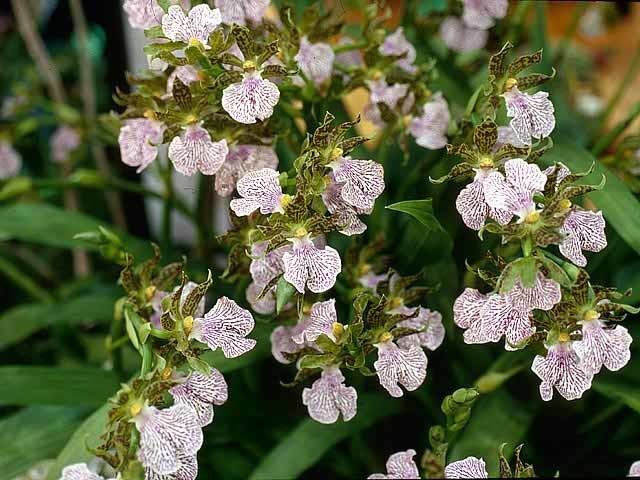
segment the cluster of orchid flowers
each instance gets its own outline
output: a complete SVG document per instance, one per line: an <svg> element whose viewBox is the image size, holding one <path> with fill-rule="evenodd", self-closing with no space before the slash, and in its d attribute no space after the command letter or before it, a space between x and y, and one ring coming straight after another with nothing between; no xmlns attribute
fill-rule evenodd
<svg viewBox="0 0 640 480"><path fill-rule="evenodd" d="M522 91L550 79L542 74L519 75L522 69L540 61L540 53L521 57L507 66L504 58L512 45L508 44L489 61L492 68L484 121L473 130L473 145L462 144L449 147L449 152L464 158L443 180L473 176L473 181L458 194L456 206L465 224L482 235L484 231L502 235L502 243L519 242L523 255L509 263L500 258L493 263L503 272L499 275L477 271L493 289L487 294L467 287L454 304L454 322L464 330L464 341L468 344L498 342L504 337L506 350L518 350L543 339L547 352L534 358L532 370L541 380L540 393L543 400L551 400L554 388L568 400L578 399L591 386L592 378L603 366L610 370L618 370L629 362L631 337L626 328L617 324L629 312L635 312L635 308L616 302L623 296L612 289L592 286L585 271L580 269L588 263L583 251L598 252L606 247L605 222L601 212L594 212L572 203L572 199L602 186L576 185L577 180L589 173L573 173L561 162L542 170L534 163L551 144L542 145L555 126L554 109L546 92L541 91L531 95ZM499 96L504 99L509 126L498 127L493 119L500 103ZM561 260L547 249L552 245L558 245L559 251L569 262Z"/></svg>

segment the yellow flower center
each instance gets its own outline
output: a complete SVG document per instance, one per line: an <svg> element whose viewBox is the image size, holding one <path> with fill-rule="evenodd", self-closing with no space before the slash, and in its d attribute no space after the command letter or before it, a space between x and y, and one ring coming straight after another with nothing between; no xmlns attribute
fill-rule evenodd
<svg viewBox="0 0 640 480"><path fill-rule="evenodd" d="M332 332L335 338L338 339L342 336L345 330L345 326L338 322L334 322L332 325Z"/></svg>
<svg viewBox="0 0 640 480"><path fill-rule="evenodd" d="M194 114L190 114L186 116L185 121L190 124L195 123L199 120L198 119Z"/></svg>
<svg viewBox="0 0 640 480"><path fill-rule="evenodd" d="M198 47L201 43L197 38L193 37L189 39L188 44L189 46L194 47Z"/></svg>
<svg viewBox="0 0 640 480"><path fill-rule="evenodd" d="M172 373L172 369L169 367L165 367L167 368L164 368L161 374L161 378L164 380L168 380L171 377Z"/></svg>
<svg viewBox="0 0 640 480"><path fill-rule="evenodd" d="M280 199L280 206L281 204L282 208L286 208L291 202L292 201L292 197L291 196L287 194L283 194Z"/></svg>
<svg viewBox="0 0 640 480"><path fill-rule="evenodd" d="M143 404L141 402L137 401L132 404L131 405L129 409L130 415L133 417L137 416L141 412L143 408Z"/></svg>
<svg viewBox="0 0 640 480"><path fill-rule="evenodd" d="M525 217L525 222L529 224L533 224L537 223L540 219L540 212L536 210L535 210L531 212Z"/></svg>
<svg viewBox="0 0 640 480"><path fill-rule="evenodd" d="M294 236L297 237L303 237L307 235L308 233L308 231L303 227L298 227L294 232Z"/></svg>
<svg viewBox="0 0 640 480"><path fill-rule="evenodd" d="M147 301L152 299L156 292L156 287L153 285L151 285L145 288L144 294Z"/></svg>
<svg viewBox="0 0 640 480"><path fill-rule="evenodd" d="M561 332L558 337L558 340L563 343L565 343L569 341L570 339L570 337L568 333L566 332Z"/></svg>
<svg viewBox="0 0 640 480"><path fill-rule="evenodd" d="M572 205L572 202L568 199L564 199L560 201L559 204L560 209L564 210L568 210Z"/></svg>
<svg viewBox="0 0 640 480"><path fill-rule="evenodd" d="M504 87L505 91L509 90L514 87L518 85L518 83L517 79L513 78L508 78L505 82Z"/></svg>
<svg viewBox="0 0 640 480"><path fill-rule="evenodd" d="M412 116L410 115L405 115L402 120L403 124L405 128L408 128L411 122L412 118Z"/></svg>
<svg viewBox="0 0 640 480"><path fill-rule="evenodd" d="M303 314L307 315L310 314L311 310L311 306L308 304L304 304L302 310Z"/></svg>
<svg viewBox="0 0 640 480"><path fill-rule="evenodd" d="M589 321L591 321L596 320L600 318L600 313L592 309L587 311L584 314L584 320Z"/></svg>
<svg viewBox="0 0 640 480"><path fill-rule="evenodd" d="M343 155L344 151L339 147L335 147L331 152L329 158L330 161L333 161L339 158Z"/></svg>
<svg viewBox="0 0 640 480"><path fill-rule="evenodd" d="M151 110L146 110L143 115L144 115L144 117L150 120L155 120L156 118L155 112Z"/></svg>
<svg viewBox="0 0 640 480"><path fill-rule="evenodd" d="M372 268L370 264L366 263L360 267L360 275L364 275L368 274L371 270Z"/></svg>
<svg viewBox="0 0 640 480"><path fill-rule="evenodd" d="M374 80L379 80L383 75L381 71L379 70L374 70L371 75L371 78Z"/></svg>
<svg viewBox="0 0 640 480"><path fill-rule="evenodd" d="M389 332L385 332L381 334L379 338L379 342L382 343L393 340L393 335Z"/></svg>
<svg viewBox="0 0 640 480"><path fill-rule="evenodd" d="M252 60L245 60L243 63L243 69L246 71L251 71L256 69L256 65L254 61Z"/></svg>
<svg viewBox="0 0 640 480"><path fill-rule="evenodd" d="M394 309L399 307L403 305L403 299L398 297L392 297L389 303L390 309Z"/></svg>
<svg viewBox="0 0 640 480"><path fill-rule="evenodd" d="M494 163L493 158L487 155L483 156L482 156L479 162L479 167L485 169L492 168L494 167Z"/></svg>
<svg viewBox="0 0 640 480"><path fill-rule="evenodd" d="M193 327L194 320L192 316L188 316L183 319L183 325L185 333L188 335L190 334Z"/></svg>

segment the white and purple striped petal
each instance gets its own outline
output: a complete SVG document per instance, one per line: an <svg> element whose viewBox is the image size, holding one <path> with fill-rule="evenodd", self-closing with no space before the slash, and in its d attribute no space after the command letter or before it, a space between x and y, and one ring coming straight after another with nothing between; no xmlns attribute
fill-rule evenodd
<svg viewBox="0 0 640 480"><path fill-rule="evenodd" d="M148 29L155 26L160 25L162 18L164 14L164 10L160 7L156 0L125 0L123 4L123 9L127 15L129 23L133 28L142 29Z"/></svg>
<svg viewBox="0 0 640 480"><path fill-rule="evenodd" d="M0 139L0 180L4 180L16 176L20 171L22 164L22 159L20 155L9 142Z"/></svg>
<svg viewBox="0 0 640 480"><path fill-rule="evenodd" d="M549 401L553 396L554 387L562 397L568 400L580 399L584 392L591 388L593 373L584 370L577 354L574 349L571 341L557 343L549 347L545 357L537 355L534 359L531 369L542 381L540 385L540 396L545 401Z"/></svg>
<svg viewBox="0 0 640 480"><path fill-rule="evenodd" d="M198 70L194 67L190 65L185 65L183 66L177 66L171 73L167 79L166 92L167 98L171 98L173 94L173 89L175 82L176 78L180 79L180 80L184 85L188 86L195 82L200 80L200 74Z"/></svg>
<svg viewBox="0 0 640 480"><path fill-rule="evenodd" d="M284 209L282 204L283 196L282 188L279 182L279 172L269 168L263 168L246 173L239 181L236 187L241 198L231 200L230 207L237 216L247 216L259 209L262 214L268 214L276 212L283 213Z"/></svg>
<svg viewBox="0 0 640 480"><path fill-rule="evenodd" d="M521 142L528 145L532 144L532 138L537 139L547 138L555 128L554 106L548 98L549 94L543 91L537 92L532 95L520 91L515 86L502 94L506 104L507 110L507 114L511 119L510 125Z"/></svg>
<svg viewBox="0 0 640 480"><path fill-rule="evenodd" d="M198 171L204 175L214 175L220 168L224 162L229 151L226 139L215 142L212 141L208 131L200 126L194 125L186 127L182 135L174 137L169 146L168 153L169 158L178 172L186 176L191 176L198 172Z"/></svg>
<svg viewBox="0 0 640 480"><path fill-rule="evenodd" d="M259 287L264 287L273 279L284 272L283 256L285 252L290 251L290 246L281 247L266 253L268 243L264 241L252 243L250 255L252 259L249 269L253 280Z"/></svg>
<svg viewBox="0 0 640 480"><path fill-rule="evenodd" d="M393 33L387 36L379 48L379 52L383 55L388 56L396 56L405 55L404 57L395 61L397 66L411 74L416 72L417 68L413 64L416 59L416 51L414 46L407 40L402 27L400 27Z"/></svg>
<svg viewBox="0 0 640 480"><path fill-rule="evenodd" d="M312 293L322 293L332 288L335 284L337 275L341 272L341 260L337 251L331 247L327 246L320 248L316 246L307 234L303 237L290 239L293 245L291 252L285 252L283 257L284 267L284 279L295 287L298 292L304 293L306 286Z"/></svg>
<svg viewBox="0 0 640 480"><path fill-rule="evenodd" d="M447 479L471 479L488 478L488 473L486 469L486 465L483 459L471 456L461 460L449 463L445 468L444 473L444 477Z"/></svg>
<svg viewBox="0 0 640 480"><path fill-rule="evenodd" d="M583 369L588 372L598 374L603 366L612 371L621 370L629 361L631 356L630 345L633 339L626 328L621 325L616 325L608 327L598 318L582 321L582 340L573 343L574 349L581 361Z"/></svg>
<svg viewBox="0 0 640 480"><path fill-rule="evenodd" d="M606 247L607 243L605 232L605 221L601 212L594 212L580 208L574 207L566 218L559 231L566 235L559 246L560 252L567 258L576 265L583 267L587 265L587 260L582 251L598 252L602 250Z"/></svg>
<svg viewBox="0 0 640 480"><path fill-rule="evenodd" d="M245 294L246 298L254 312L263 315L269 315L274 313L276 309L276 287L274 286L269 289L261 298L258 298L265 287L259 285L252 281L247 288Z"/></svg>
<svg viewBox="0 0 640 480"><path fill-rule="evenodd" d="M457 17L450 16L444 19L440 25L439 33L440 37L446 46L451 50L460 53L482 49L488 41L488 30L473 28L468 26Z"/></svg>
<svg viewBox="0 0 640 480"><path fill-rule="evenodd" d="M314 303L311 307L308 318L303 323L303 330L292 337L293 341L299 344L310 343L315 342L320 335L325 335L334 340L335 340L332 330L332 325L338 321L335 305L335 298L330 300Z"/></svg>
<svg viewBox="0 0 640 480"><path fill-rule="evenodd" d="M203 318L195 318L193 328L189 336L190 339L195 339L205 344L213 351L221 348L225 358L235 358L253 349L257 341L245 337L254 329L255 321L249 311L241 307L235 302L226 297L221 297L210 311L205 314Z"/></svg>
<svg viewBox="0 0 640 480"><path fill-rule="evenodd" d="M431 351L435 350L442 344L445 334L445 329L442 320L442 316L439 312L418 306L418 315L412 318L398 322L397 327L408 328L421 332L399 338L396 343L400 348L409 349L414 345L426 348ZM416 308L403 307L402 315L411 315L415 312Z"/></svg>
<svg viewBox="0 0 640 480"><path fill-rule="evenodd" d="M165 127L163 123L145 118L131 119L125 120L118 137L122 162L128 166L137 167L137 173L141 172L145 169L157 158L158 150L158 145L162 143Z"/></svg>
<svg viewBox="0 0 640 480"><path fill-rule="evenodd" d="M280 94L278 87L273 82L262 78L259 72L254 71L244 75L242 81L230 85L224 89L222 97L222 105L225 111L230 115L232 119L240 123L247 124L252 124L269 118L273 113L274 108L277 104L279 100Z"/></svg>
<svg viewBox="0 0 640 480"><path fill-rule="evenodd" d="M276 169L278 165L278 158L273 148L268 146L256 145L235 145L230 147L229 152L224 163L216 173L215 182L215 190L221 196L230 196L233 192L236 186L237 181L249 172L264 168Z"/></svg>
<svg viewBox="0 0 640 480"><path fill-rule="evenodd" d="M422 348L414 345L407 349L399 348L393 341L390 340L374 344L378 350L378 358L374 363L374 367L379 378L379 382L389 393L392 397L400 397L404 395L400 385L404 386L407 391L412 391L417 389L424 381L426 377L427 363L427 358Z"/></svg>
<svg viewBox="0 0 640 480"><path fill-rule="evenodd" d="M450 118L450 114L447 102L439 91L433 95L431 100L423 105L420 115L412 119L409 125L409 131L416 140L417 144L425 148L432 149L439 149L445 147L447 143L447 139L446 135Z"/></svg>
<svg viewBox="0 0 640 480"><path fill-rule="evenodd" d="M341 414L344 422L349 421L356 415L357 409L357 392L355 388L346 386L344 377L340 370L336 365L322 368L321 377L315 381L310 388L305 388L302 393L302 402L308 408L309 416L317 422L325 424L331 424L336 422Z"/></svg>
<svg viewBox="0 0 640 480"><path fill-rule="evenodd" d="M270 3L270 0L215 0L216 7L220 10L222 22L228 25L236 24L240 25L244 25L248 23L257 24L261 22Z"/></svg>
<svg viewBox="0 0 640 480"><path fill-rule="evenodd" d="M79 463L77 464L69 465L63 468L61 475L60 480L104 480L104 478L91 470L86 463Z"/></svg>
<svg viewBox="0 0 640 480"><path fill-rule="evenodd" d="M333 70L333 64L335 59L335 55L330 45L321 42L317 43L311 43L305 35L300 41L300 46L298 52L294 58L303 74L317 87L321 87L330 80Z"/></svg>
<svg viewBox="0 0 640 480"><path fill-rule="evenodd" d="M188 43L196 40L206 47L208 46L209 36L222 21L221 14L218 9L211 9L207 4L200 4L190 9L186 16L181 6L174 5L170 6L167 13L162 18L162 28L164 33L167 38L173 41L182 41Z"/></svg>
<svg viewBox="0 0 640 480"><path fill-rule="evenodd" d="M511 305L515 308L519 310L528 312L534 309L538 309L547 311L552 309L561 299L561 289L559 284L554 280L545 278L541 272L537 272L535 283L530 287L524 287L519 279L514 286L506 295Z"/></svg>
<svg viewBox="0 0 640 480"><path fill-rule="evenodd" d="M358 209L369 210L373 208L376 199L383 192L385 187L384 178L384 170L382 166L376 162L369 160L363 160L353 159L348 156L346 157L341 157L329 165L332 168L335 181L342 184L341 196L344 202Z"/></svg>
<svg viewBox="0 0 640 480"><path fill-rule="evenodd" d="M183 404L189 406L197 414L199 425L203 427L211 423L214 416L213 405L221 405L226 402L228 395L228 389L226 381L220 372L216 369L212 369L208 375L198 372L191 372L184 382L171 388L169 392L173 399L175 404Z"/></svg>
<svg viewBox="0 0 640 480"><path fill-rule="evenodd" d="M375 480L396 479L421 479L420 474L417 466L413 458L416 454L416 450L411 449L395 453L390 456L386 463L387 474L378 473L370 475L366 478Z"/></svg>

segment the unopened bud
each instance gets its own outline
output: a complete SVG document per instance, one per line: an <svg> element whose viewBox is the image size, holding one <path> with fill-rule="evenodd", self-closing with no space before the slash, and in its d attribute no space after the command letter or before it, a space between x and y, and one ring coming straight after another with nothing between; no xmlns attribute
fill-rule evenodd
<svg viewBox="0 0 640 480"><path fill-rule="evenodd" d="M164 380L168 380L171 376L173 371L172 370L170 367L165 367L161 373L161 378Z"/></svg>

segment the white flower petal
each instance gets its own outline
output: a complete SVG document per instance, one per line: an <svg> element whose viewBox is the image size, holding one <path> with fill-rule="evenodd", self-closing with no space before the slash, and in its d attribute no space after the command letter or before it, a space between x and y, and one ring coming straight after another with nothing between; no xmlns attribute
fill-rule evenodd
<svg viewBox="0 0 640 480"><path fill-rule="evenodd" d="M511 126L519 139L525 144L530 145L532 141L532 138L541 139L549 136L555 127L554 106L548 98L549 93L541 91L531 95L527 93L520 92L517 87L513 87L502 95L505 100L507 109L507 114L511 119Z"/></svg>
<svg viewBox="0 0 640 480"><path fill-rule="evenodd" d="M273 148L271 147L259 145L235 145L230 147L229 152L224 163L216 173L215 182L215 189L218 195L227 197L231 195L236 187L236 182L248 172L258 170L262 168L277 169L278 165L278 158Z"/></svg>
<svg viewBox="0 0 640 480"><path fill-rule="evenodd" d="M20 155L12 146L9 142L0 140L0 180L4 180L16 176L20 171L22 164L22 159Z"/></svg>
<svg viewBox="0 0 640 480"><path fill-rule="evenodd" d="M439 312L430 310L419 306L419 312L417 316L397 323L397 327L410 328L416 330L424 330L418 333L402 337L397 340L398 347L408 349L415 345L416 346L424 347L432 351L437 349L443 342L445 335L445 329L442 320L442 316ZM407 314L412 314L414 309L409 308Z"/></svg>
<svg viewBox="0 0 640 480"><path fill-rule="evenodd" d="M474 181L461 190L456 200L456 209L460 214L466 226L474 230L480 230L484 225L489 212L489 208L485 201L482 182Z"/></svg>
<svg viewBox="0 0 640 480"><path fill-rule="evenodd" d="M62 471L60 480L104 480L103 477L94 472L84 463L79 463L64 467Z"/></svg>
<svg viewBox="0 0 640 480"><path fill-rule="evenodd" d="M270 337L271 345L271 351L274 358L279 362L285 364L293 363L292 361L285 357L283 353L295 354L306 346L303 344L299 344L293 341L292 337L299 334L300 330L297 324L296 326L279 326L275 328Z"/></svg>
<svg viewBox="0 0 640 480"><path fill-rule="evenodd" d="M165 127L161 122L150 120L143 118L125 120L118 137L122 162L129 166L138 167L137 173L139 173L149 166L157 157L158 150L157 146L162 143L163 134Z"/></svg>
<svg viewBox="0 0 640 480"><path fill-rule="evenodd" d="M599 252L606 247L607 243L605 232L605 222L601 212L594 212L576 207L574 207L566 218L559 232L567 235L559 245L560 252L567 258L575 264L582 267L586 266L587 262L586 258L581 251Z"/></svg>
<svg viewBox="0 0 640 480"><path fill-rule="evenodd" d="M386 463L387 474L373 474L366 478L370 479L421 479L418 468L413 458L416 454L415 450L409 449L410 450L398 452L390 456Z"/></svg>
<svg viewBox="0 0 640 480"><path fill-rule="evenodd" d="M174 473L163 475L158 474L149 468L145 468L145 480L196 480L198 472L198 468L197 457L194 455L181 455L179 458L180 466L176 472ZM120 477L119 477L113 480L120 480Z"/></svg>
<svg viewBox="0 0 640 480"><path fill-rule="evenodd" d="M403 386L409 391L416 390L424 381L426 377L427 362L427 358L421 347L413 346L407 350L399 348L396 344L391 341L375 344L378 350L378 359L374 363L374 367L379 378L380 383L389 393L392 397L399 397L403 396L403 392L399 385Z"/></svg>
<svg viewBox="0 0 640 480"><path fill-rule="evenodd" d="M333 170L334 177L336 181L343 184L341 194L343 201L352 206L361 209L372 209L377 198L383 191L385 187L384 180L384 170L382 166L376 162L369 160L363 160L353 159L347 156L339 159L330 165Z"/></svg>
<svg viewBox="0 0 640 480"><path fill-rule="evenodd" d="M488 31L482 29L472 28L468 26L457 17L448 16L444 19L440 25L439 34L441 39L450 50L460 53L482 49L488 41Z"/></svg>
<svg viewBox="0 0 640 480"><path fill-rule="evenodd" d="M222 22L229 25L233 24L244 25L248 22L256 24L261 22L270 3L270 0L216 0L215 4L221 13Z"/></svg>
<svg viewBox="0 0 640 480"><path fill-rule="evenodd" d="M532 287L524 288L519 279L514 286L506 295L514 308L528 312L534 309L538 309L547 311L552 309L561 299L561 290L560 286L556 281L545 278L543 274L538 271L536 281Z"/></svg>
<svg viewBox="0 0 640 480"><path fill-rule="evenodd" d="M283 257L284 265L284 279L293 285L300 293L304 293L306 285L312 293L321 293L330 289L334 286L337 276L341 270L341 260L337 251L331 247L317 248L308 236L303 238L294 238L292 251L285 253Z"/></svg>
<svg viewBox="0 0 640 480"><path fill-rule="evenodd" d="M310 417L320 423L327 424L335 423L338 419L341 413L344 421L349 421L356 415L357 409L357 391L352 387L346 387L344 383L345 379L338 367L326 367L322 369L321 377L312 384L311 388L305 388L302 393L302 400L304 405L307 406Z"/></svg>
<svg viewBox="0 0 640 480"><path fill-rule="evenodd" d="M198 418L199 425L203 427L211 423L213 419L213 405L221 405L226 402L228 395L228 389L226 381L220 372L216 369L212 369L208 376L198 372L191 372L185 382L171 388L169 392L173 398L175 404L183 404L193 409Z"/></svg>
<svg viewBox="0 0 640 480"><path fill-rule="evenodd" d="M175 83L175 79L178 78L184 85L188 86L200 79L199 75L199 71L194 67L190 65L185 65L183 66L177 66L169 76L167 80L166 91L167 98L171 98L173 94L173 88Z"/></svg>
<svg viewBox="0 0 640 480"><path fill-rule="evenodd" d="M480 312L488 300L488 296L481 293L477 289L466 288L459 297L455 300L453 308L453 315L454 323L460 327L466 329L470 327L475 323L480 323Z"/></svg>
<svg viewBox="0 0 640 480"><path fill-rule="evenodd" d="M318 88L326 83L331 77L333 70L333 64L335 59L335 55L331 46L325 43L310 43L307 37L301 37L299 50L294 58L300 68L307 78L313 82Z"/></svg>
<svg viewBox="0 0 640 480"><path fill-rule="evenodd" d="M306 342L314 342L319 336L324 334L333 339L332 326L337 320L337 315L335 307L335 299L331 299L326 301L314 303L311 307L308 320L304 323L304 329L298 334L292 337L293 341L299 344L303 344Z"/></svg>
<svg viewBox="0 0 640 480"><path fill-rule="evenodd" d="M196 40L208 47L209 36L222 21L221 15L219 9L211 9L207 4L201 4L192 8L186 16L184 12L180 6L174 5L170 6L167 13L162 18L162 25L163 31L166 37L173 41L178 41L189 42L192 40Z"/></svg>
<svg viewBox="0 0 640 480"><path fill-rule="evenodd" d="M157 0L124 0L123 9L127 15L129 23L133 28L144 29L148 29L155 26L160 25L164 12L162 8L158 5Z"/></svg>
<svg viewBox="0 0 640 480"><path fill-rule="evenodd" d="M232 84L224 89L222 99L222 105L225 110L235 121L245 124L252 124L267 119L273 114L273 110L279 99L280 95L279 89L273 82L262 78L258 72L254 72L245 75L241 82Z"/></svg>
<svg viewBox="0 0 640 480"><path fill-rule="evenodd" d="M158 474L163 475L175 473L181 466L181 456L193 456L201 448L203 441L203 435L195 412L186 405L178 404L162 410L152 407L145 407L135 419L136 426L140 434L140 445L138 453L138 457L143 465Z"/></svg>
<svg viewBox="0 0 640 480"><path fill-rule="evenodd" d="M228 148L226 139L216 142L212 141L208 131L198 126L193 125L186 128L182 136L173 138L169 146L168 155L176 170L180 173L186 176L191 176L199 171L205 175L214 175L224 162L228 152Z"/></svg>
<svg viewBox="0 0 640 480"><path fill-rule="evenodd" d="M444 473L444 477L448 479L465 479L488 478L488 473L486 469L486 465L483 459L471 456L461 460L449 463L445 468Z"/></svg>
<svg viewBox="0 0 640 480"><path fill-rule="evenodd" d="M632 338L627 329L621 325L617 325L613 328L605 328L605 324L601 320L597 319L595 320L586 320L582 322L582 340L574 343L573 346L576 353L581 360L583 369L594 374L598 374L603 366L612 371L618 371L629 362L631 356L630 349Z"/></svg>
<svg viewBox="0 0 640 480"><path fill-rule="evenodd" d="M531 324L530 311L514 308L508 297L501 295L495 294L490 296L480 313L481 321L481 333L484 338L485 342L497 342L504 334L508 343L512 345L518 345L532 335L535 331L535 327Z"/></svg>
<svg viewBox="0 0 640 480"><path fill-rule="evenodd" d="M486 30L494 26L495 22L494 19L500 19L505 17L508 9L508 0L463 0L464 8L462 19L469 27Z"/></svg>
<svg viewBox="0 0 640 480"><path fill-rule="evenodd" d="M559 343L548 348L546 357L537 355L534 359L531 369L542 381L540 387L541 398L546 401L552 400L554 386L559 394L568 400L580 399L583 393L591 388L593 374L584 371L582 367L578 356L574 350L570 341L565 343Z"/></svg>
<svg viewBox="0 0 640 480"><path fill-rule="evenodd" d="M196 318L189 338L193 338L209 346L214 352L217 348L221 348L226 358L235 358L255 348L256 340L244 338L253 330L255 323L251 313L226 297L220 297L214 307L205 314L204 318Z"/></svg>
<svg viewBox="0 0 640 480"><path fill-rule="evenodd" d="M379 48L379 52L383 55L388 56L397 56L405 54L405 57L396 61L396 65L409 73L415 73L417 69L413 64L416 58L416 52L415 47L406 39L402 26L393 33L387 36Z"/></svg>
<svg viewBox="0 0 640 480"><path fill-rule="evenodd" d="M430 101L426 103L422 106L421 115L412 119L409 126L409 131L416 140L417 144L425 148L432 149L439 149L445 147L447 143L447 139L446 135L450 118L450 114L447 102L443 97L441 93L437 92Z"/></svg>
<svg viewBox="0 0 640 480"><path fill-rule="evenodd" d="M258 298L264 287L260 286L254 282L251 282L245 291L246 298L254 312L263 315L269 315L274 313L276 309L276 287L274 286L259 299Z"/></svg>
<svg viewBox="0 0 640 480"><path fill-rule="evenodd" d="M57 163L63 163L67 161L72 152L80 146L81 141L79 132L75 129L67 125L62 125L56 129L51 138L50 142L53 161Z"/></svg>
<svg viewBox="0 0 640 480"><path fill-rule="evenodd" d="M259 209L262 214L267 214L277 212L283 212L281 201L283 194L279 181L279 172L269 168L263 168L257 170L251 171L244 175L237 183L237 190L242 198L231 200L230 206L236 215L241 216L247 216Z"/></svg>
<svg viewBox="0 0 640 480"><path fill-rule="evenodd" d="M640 477L640 461L635 461L631 466L629 470L628 475L630 477Z"/></svg>

